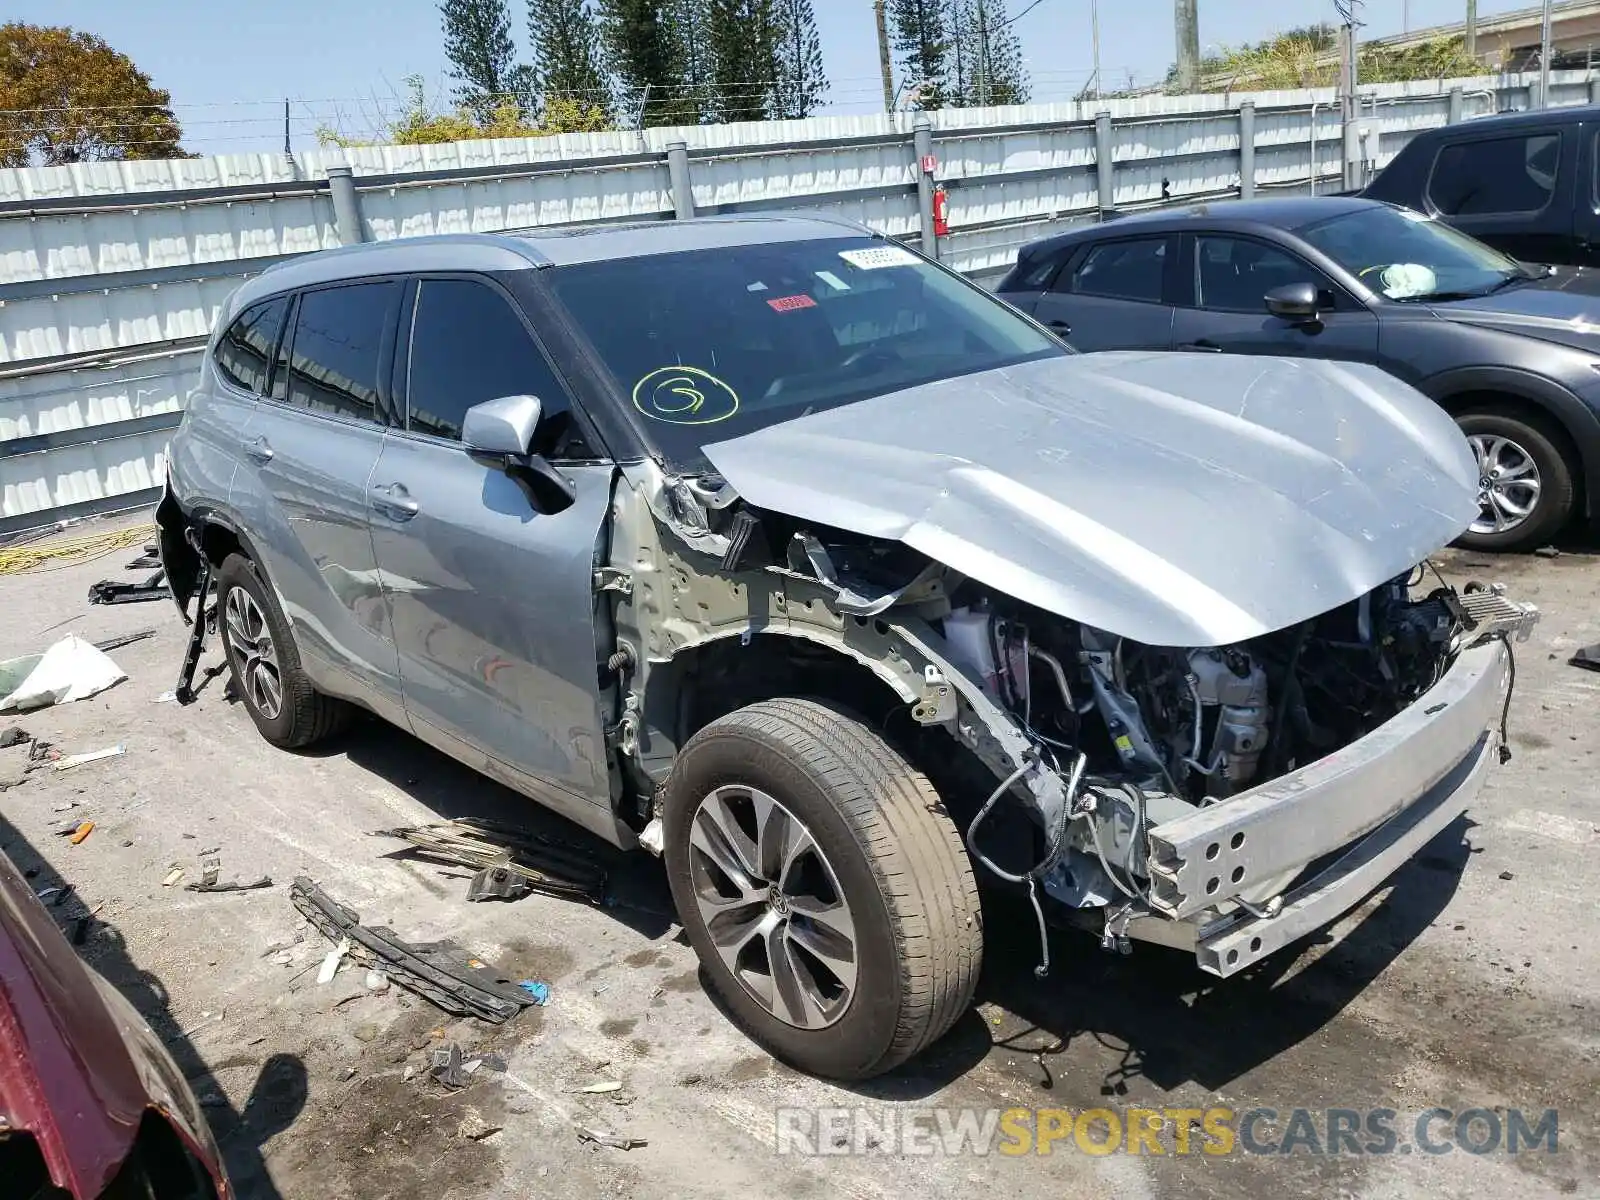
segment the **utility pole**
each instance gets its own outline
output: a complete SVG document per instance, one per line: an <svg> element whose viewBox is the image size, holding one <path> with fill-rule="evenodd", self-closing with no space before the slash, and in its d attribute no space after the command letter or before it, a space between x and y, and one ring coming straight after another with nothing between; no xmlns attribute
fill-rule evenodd
<svg viewBox="0 0 1600 1200"><path fill-rule="evenodd" d="M1090 0L1092 30L1093 78L1093 96L1096 101L1100 100L1102 88L1100 48L1100 36L1098 16L1098 0Z"/></svg>
<svg viewBox="0 0 1600 1200"><path fill-rule="evenodd" d="M1476 58L1477 52L1476 42L1477 30L1477 0L1466 0L1465 27L1464 34L1465 52L1468 57Z"/></svg>
<svg viewBox="0 0 1600 1200"><path fill-rule="evenodd" d="M886 0L874 0L874 5L883 94L886 113L892 113L894 109L895 93L886 11Z"/></svg>
<svg viewBox="0 0 1600 1200"><path fill-rule="evenodd" d="M1359 123L1360 104L1357 92L1358 82L1358 63L1356 41L1356 26L1353 14L1340 28L1341 67L1340 73L1343 131L1343 185L1345 190L1355 190L1362 186L1361 173Z"/></svg>
<svg viewBox="0 0 1600 1200"><path fill-rule="evenodd" d="M1551 0L1543 0L1541 19L1540 84L1539 107L1550 107L1549 95L1552 49L1551 9Z"/></svg>
<svg viewBox="0 0 1600 1200"><path fill-rule="evenodd" d="M1197 0L1174 0L1174 16L1176 43L1176 83L1179 93L1191 93L1197 90L1199 85L1199 38L1197 8Z"/></svg>

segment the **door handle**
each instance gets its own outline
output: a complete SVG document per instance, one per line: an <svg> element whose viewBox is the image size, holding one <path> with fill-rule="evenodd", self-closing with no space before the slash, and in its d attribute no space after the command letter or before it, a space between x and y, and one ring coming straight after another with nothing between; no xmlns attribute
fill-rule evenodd
<svg viewBox="0 0 1600 1200"><path fill-rule="evenodd" d="M1222 347L1209 339L1200 339L1184 344L1179 348L1185 350L1222 353Z"/></svg>
<svg viewBox="0 0 1600 1200"><path fill-rule="evenodd" d="M374 485L370 490L374 506L394 519L402 521L412 519L420 510L419 502L410 497L408 490L400 482L387 485Z"/></svg>
<svg viewBox="0 0 1600 1200"><path fill-rule="evenodd" d="M264 436L258 436L244 444L244 449L247 455L258 463L265 463L273 459L274 451Z"/></svg>
<svg viewBox="0 0 1600 1200"><path fill-rule="evenodd" d="M1064 335L1070 335L1071 331L1071 326L1069 322L1059 319L1053 319L1047 322L1048 326Z"/></svg>

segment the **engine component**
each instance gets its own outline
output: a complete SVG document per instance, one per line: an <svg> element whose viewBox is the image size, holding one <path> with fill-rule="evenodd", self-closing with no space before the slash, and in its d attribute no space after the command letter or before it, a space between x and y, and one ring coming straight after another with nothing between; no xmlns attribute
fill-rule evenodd
<svg viewBox="0 0 1600 1200"><path fill-rule="evenodd" d="M1159 786L1165 781L1170 787L1170 775L1150 736L1138 703L1123 686L1116 668L1116 653L1120 638L1084 625L1081 629L1084 663L1087 668L1096 704L1104 720L1119 759L1124 767L1143 785Z"/></svg>
<svg viewBox="0 0 1600 1200"><path fill-rule="evenodd" d="M1227 794L1215 785L1226 782L1228 791L1253 779L1269 735L1269 706L1268 683L1265 671L1250 655L1238 649L1190 651L1187 659L1194 692L1203 710L1214 710L1215 728L1210 745L1211 794ZM1201 723L1207 723L1212 714L1207 712Z"/></svg>

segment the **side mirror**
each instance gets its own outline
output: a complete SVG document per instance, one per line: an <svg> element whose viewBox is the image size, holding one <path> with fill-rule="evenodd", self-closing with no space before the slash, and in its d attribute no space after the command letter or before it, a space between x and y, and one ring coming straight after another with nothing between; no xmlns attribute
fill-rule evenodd
<svg viewBox="0 0 1600 1200"><path fill-rule="evenodd" d="M1271 315L1284 319L1299 322L1315 321L1319 314L1318 295L1316 285L1310 282L1299 282L1276 287L1267 292L1264 297L1266 309Z"/></svg>
<svg viewBox="0 0 1600 1200"><path fill-rule="evenodd" d="M558 512L571 505L576 495L575 486L542 456L531 451L542 415L542 402L533 395L512 395L484 402L467 409L463 419L462 440L468 455L491 462L515 482L536 510L549 513Z"/></svg>
<svg viewBox="0 0 1600 1200"><path fill-rule="evenodd" d="M533 395L512 395L480 403L467 410L463 418L462 441L469 452L487 455L527 455L542 415L542 402Z"/></svg>

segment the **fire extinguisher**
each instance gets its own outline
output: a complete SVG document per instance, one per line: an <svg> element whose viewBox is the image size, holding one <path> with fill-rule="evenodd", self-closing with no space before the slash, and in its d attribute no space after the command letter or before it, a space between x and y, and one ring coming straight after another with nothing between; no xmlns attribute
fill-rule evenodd
<svg viewBox="0 0 1600 1200"><path fill-rule="evenodd" d="M936 185L933 193L932 204L933 223L935 235L941 237L950 235L948 194L941 183Z"/></svg>

